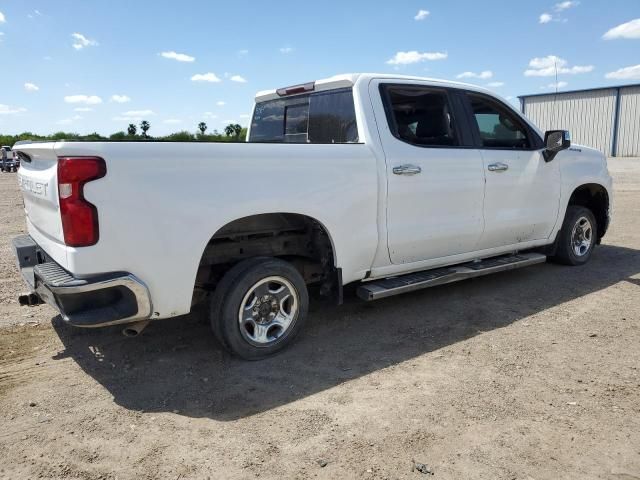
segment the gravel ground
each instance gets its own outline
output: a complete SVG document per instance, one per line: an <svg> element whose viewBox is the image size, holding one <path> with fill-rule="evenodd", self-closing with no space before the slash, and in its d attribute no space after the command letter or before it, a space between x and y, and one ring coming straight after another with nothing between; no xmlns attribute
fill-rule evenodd
<svg viewBox="0 0 640 480"><path fill-rule="evenodd" d="M189 317L154 323L138 339L124 339L117 328L88 331L66 328L48 306L18 308L15 296L24 289L14 266L9 239L25 228L14 174L0 174L0 286L0 478L129 479L174 479L317 478L412 479L430 475L442 479L640 479L640 160L610 160L616 186L614 225L588 265L579 269L545 264L365 304L350 297L342 308L314 305L307 330L292 348L266 361L250 363L234 360L220 350L204 325Z"/></svg>

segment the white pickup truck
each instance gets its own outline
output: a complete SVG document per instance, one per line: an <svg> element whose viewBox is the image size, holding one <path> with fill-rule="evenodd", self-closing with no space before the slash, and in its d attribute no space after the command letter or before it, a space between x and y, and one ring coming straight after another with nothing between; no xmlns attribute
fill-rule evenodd
<svg viewBox="0 0 640 480"><path fill-rule="evenodd" d="M60 142L19 144L14 147L21 161L19 183L24 195L28 234L14 239L18 264L32 291L21 302L46 301L57 308L67 323L85 328L128 323L125 333L136 334L151 320L185 315L198 305L206 305L214 334L226 349L246 359L263 358L290 343L306 322L310 288L341 303L343 285L357 283L357 295L365 301L550 260L570 265L584 265L609 227L613 184L602 152L570 144L569 132L558 130L542 134L527 118L484 88L452 82L392 75L349 74L257 94L247 143Z"/></svg>

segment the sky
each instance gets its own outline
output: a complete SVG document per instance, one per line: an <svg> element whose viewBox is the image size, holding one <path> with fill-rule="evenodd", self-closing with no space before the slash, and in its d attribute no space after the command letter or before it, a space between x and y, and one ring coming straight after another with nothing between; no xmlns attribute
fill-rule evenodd
<svg viewBox="0 0 640 480"><path fill-rule="evenodd" d="M464 81L488 87L516 104L518 95L555 91L557 70L559 91L640 82L640 0L587 0L558 2L539 0L399 0L382 2L369 0L324 0L320 2L259 0L230 2L197 0L0 0L0 133L11 134L27 131L43 135L58 131L111 134L143 119L151 122L150 134L161 135L180 130L195 131L199 121L206 121L210 132L233 122L247 126L255 92L314 80L342 73L363 72L396 73Z"/></svg>

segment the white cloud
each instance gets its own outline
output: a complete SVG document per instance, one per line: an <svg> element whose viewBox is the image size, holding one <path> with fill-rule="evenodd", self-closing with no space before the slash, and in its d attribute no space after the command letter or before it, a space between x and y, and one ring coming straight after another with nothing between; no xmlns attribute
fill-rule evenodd
<svg viewBox="0 0 640 480"><path fill-rule="evenodd" d="M110 100L111 102L120 103L126 103L131 101L131 98L126 95L121 95L115 94L111 96Z"/></svg>
<svg viewBox="0 0 640 480"><path fill-rule="evenodd" d="M241 57L247 56L249 54L249 50L247 49L242 49L237 52L238 56Z"/></svg>
<svg viewBox="0 0 640 480"><path fill-rule="evenodd" d="M239 75L234 75L230 77L230 79L231 81L241 83L247 83L247 80L243 77Z"/></svg>
<svg viewBox="0 0 640 480"><path fill-rule="evenodd" d="M166 52L161 52L160 55L165 58L175 60L181 62L193 62L195 61L195 57L190 56L186 54L180 53L178 53L174 51L164 51Z"/></svg>
<svg viewBox="0 0 640 480"><path fill-rule="evenodd" d="M78 107L73 110L76 112L88 112L93 111L93 109L89 107Z"/></svg>
<svg viewBox="0 0 640 480"><path fill-rule="evenodd" d="M568 86L568 82L564 81L560 81L556 83L555 82L547 85L544 87L541 88L545 89L560 89L565 87Z"/></svg>
<svg viewBox="0 0 640 480"><path fill-rule="evenodd" d="M74 49L79 50L91 46L97 46L98 42L92 39L88 38L82 34L78 33L74 33L70 35L74 39L74 43L72 45Z"/></svg>
<svg viewBox="0 0 640 480"><path fill-rule="evenodd" d="M640 39L640 18L638 18L622 24L615 27L606 32L603 36L604 40L621 39Z"/></svg>
<svg viewBox="0 0 640 480"><path fill-rule="evenodd" d="M39 87L33 83L28 82L24 84L24 88L25 90L30 92L34 92L39 90Z"/></svg>
<svg viewBox="0 0 640 480"><path fill-rule="evenodd" d="M483 71L479 73L477 73L469 71L464 72L456 76L456 78L460 79L465 78L469 78L488 79L493 77L493 73L494 72L486 70L488 71Z"/></svg>
<svg viewBox="0 0 640 480"><path fill-rule="evenodd" d="M625 67L612 72L606 73L605 77L609 79L626 80L640 80L640 64L638 65Z"/></svg>
<svg viewBox="0 0 640 480"><path fill-rule="evenodd" d="M201 74L196 74L191 77L191 80L195 82L205 82L216 83L221 82L221 79L211 72L207 72L209 73Z"/></svg>
<svg viewBox="0 0 640 480"><path fill-rule="evenodd" d="M414 20L419 21L421 21L427 18L430 14L430 12L426 10L420 9L416 15L415 14Z"/></svg>
<svg viewBox="0 0 640 480"><path fill-rule="evenodd" d="M251 117L251 115L247 114L243 114L239 115L239 118L246 119L252 118Z"/></svg>
<svg viewBox="0 0 640 480"><path fill-rule="evenodd" d="M587 73L593 71L594 67L593 65L580 66L568 66L568 62L566 60L554 55L550 55L545 57L537 57L532 59L529 63L529 69L525 70L524 75L527 76L538 76L542 77L549 76L553 76L557 74L576 74Z"/></svg>
<svg viewBox="0 0 640 480"><path fill-rule="evenodd" d="M497 81L495 82L491 82L487 83L487 86L492 88L496 88L501 87L505 85L505 84L506 83Z"/></svg>
<svg viewBox="0 0 640 480"><path fill-rule="evenodd" d="M226 103L223 101L219 101L215 103L217 104L215 105L220 106L224 106Z"/></svg>
<svg viewBox="0 0 640 480"><path fill-rule="evenodd" d="M142 120L146 117L156 115L152 110L133 110L129 111L123 113L119 116L113 118L114 121L125 122L138 122Z"/></svg>
<svg viewBox="0 0 640 480"><path fill-rule="evenodd" d="M581 3L578 1L565 1L554 4L553 10L557 15L553 15L547 12L542 13L539 17L539 24L546 24L552 22L552 21L557 22L566 23L568 20L562 17L562 12L571 8L578 6Z"/></svg>
<svg viewBox="0 0 640 480"><path fill-rule="evenodd" d="M204 117L207 118L214 119L218 117L217 115L216 115L212 112L204 112Z"/></svg>
<svg viewBox="0 0 640 480"><path fill-rule="evenodd" d="M64 101L67 103L75 104L79 103L88 105L92 105L101 104L103 100L99 97L94 95L89 96L87 95L71 95L64 97Z"/></svg>
<svg viewBox="0 0 640 480"><path fill-rule="evenodd" d="M553 20L553 16L551 14L547 13L544 13L540 15L539 19L539 23L541 24L545 24L550 22Z"/></svg>
<svg viewBox="0 0 640 480"><path fill-rule="evenodd" d="M280 53L287 54L291 53L295 50L291 47L283 47L279 49Z"/></svg>
<svg viewBox="0 0 640 480"><path fill-rule="evenodd" d="M393 58L389 59L386 63L390 65L405 65L417 63L427 60L431 61L445 59L448 57L448 53L436 52L431 52L405 51L407 52L400 51L395 54Z"/></svg>
<svg viewBox="0 0 640 480"><path fill-rule="evenodd" d="M68 118L62 119L56 122L59 125L68 125L74 123L74 122L83 119L81 118L84 118L79 115L75 115L75 116Z"/></svg>
<svg viewBox="0 0 640 480"><path fill-rule="evenodd" d="M556 12L560 12L577 6L581 3L578 1L563 1L554 5L554 9Z"/></svg>
<svg viewBox="0 0 640 480"><path fill-rule="evenodd" d="M1 12L0 13L0 23L6 23L6 19L5 15Z"/></svg>
<svg viewBox="0 0 640 480"><path fill-rule="evenodd" d="M172 125L181 124L183 120L174 118L164 119L163 122L165 124Z"/></svg>
<svg viewBox="0 0 640 480"><path fill-rule="evenodd" d="M0 115L13 114L27 112L26 108L20 107L12 107L8 105L0 104Z"/></svg>
<svg viewBox="0 0 640 480"><path fill-rule="evenodd" d="M136 110L128 111L123 113L122 116L127 117L134 117L151 116L156 114L151 110L147 109L148 110Z"/></svg>

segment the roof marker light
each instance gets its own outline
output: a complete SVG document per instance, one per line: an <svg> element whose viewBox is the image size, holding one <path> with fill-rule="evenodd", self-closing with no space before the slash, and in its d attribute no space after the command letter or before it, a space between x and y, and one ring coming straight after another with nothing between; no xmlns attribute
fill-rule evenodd
<svg viewBox="0 0 640 480"><path fill-rule="evenodd" d="M276 90L276 92L280 97L314 91L315 87L315 82L310 82L302 84L281 88Z"/></svg>

